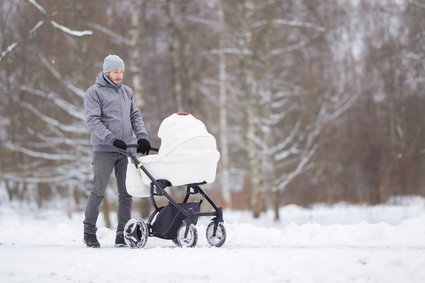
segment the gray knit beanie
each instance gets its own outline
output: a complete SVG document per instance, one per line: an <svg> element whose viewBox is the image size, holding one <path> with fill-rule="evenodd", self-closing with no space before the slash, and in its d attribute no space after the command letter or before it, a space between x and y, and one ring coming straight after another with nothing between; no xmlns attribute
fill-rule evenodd
<svg viewBox="0 0 425 283"><path fill-rule="evenodd" d="M105 57L103 65L103 71L104 73L113 71L114 70L119 70L117 69L123 70L125 69L125 65L124 62L119 56L115 55L107 55L109 56Z"/></svg>

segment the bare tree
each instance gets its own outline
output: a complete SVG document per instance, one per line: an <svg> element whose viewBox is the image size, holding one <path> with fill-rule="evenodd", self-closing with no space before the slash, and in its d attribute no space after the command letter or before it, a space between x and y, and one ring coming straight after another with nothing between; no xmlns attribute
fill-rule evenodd
<svg viewBox="0 0 425 283"><path fill-rule="evenodd" d="M283 1L194 1L188 0L134 1L74 1L73 5L59 1L2 1L0 24L0 90L2 94L0 131L1 175L2 188L12 197L29 199L38 205L50 195L69 198L69 207L77 205L85 192L79 188L90 186L90 152L86 131L83 126L82 97L85 89L93 83L94 75L101 67L101 60L109 53L121 54L128 63L128 84L134 89L146 120L150 137L156 143L155 131L163 118L176 111L189 111L204 121L211 133L219 137L221 156L218 179L210 188L222 196L225 207L252 208L255 217L272 206L278 219L281 204L291 202L306 205L317 201L332 202L344 200L375 203L384 201L390 195L424 193L425 180L420 173L425 136L425 124L422 118L424 74L424 47L422 35L424 10L420 1L381 2L343 0L329 5L317 0ZM233 178L236 170L246 177Z"/></svg>
<svg viewBox="0 0 425 283"><path fill-rule="evenodd" d="M229 169L229 158L228 125L228 110L226 88L226 56L224 52L225 44L226 26L224 14L224 8L221 0L217 0L217 17L219 25L218 43L219 53L218 73L219 87L219 100L220 138L221 164L220 168L221 176L220 184L225 204L227 207L231 207L232 200L231 199Z"/></svg>

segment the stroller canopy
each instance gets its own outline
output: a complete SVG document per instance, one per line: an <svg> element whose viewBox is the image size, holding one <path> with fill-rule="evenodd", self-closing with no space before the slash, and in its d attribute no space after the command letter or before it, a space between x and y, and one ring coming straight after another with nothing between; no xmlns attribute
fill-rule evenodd
<svg viewBox="0 0 425 283"><path fill-rule="evenodd" d="M161 139L161 145L158 154L163 156L170 155L188 155L199 154L218 153L215 138L210 134L209 134L203 122L197 119L193 115L186 113L176 113L164 119L159 128L158 135Z"/></svg>
<svg viewBox="0 0 425 283"><path fill-rule="evenodd" d="M159 128L158 135L161 139L161 145L157 155L142 156L140 160L155 179L166 179L171 182L173 186L177 186L202 182L211 183L215 181L217 165L220 155L217 149L215 138L207 130L204 124L190 114L186 113L175 113L163 120ZM148 186L152 181L142 172L142 176L143 182Z"/></svg>

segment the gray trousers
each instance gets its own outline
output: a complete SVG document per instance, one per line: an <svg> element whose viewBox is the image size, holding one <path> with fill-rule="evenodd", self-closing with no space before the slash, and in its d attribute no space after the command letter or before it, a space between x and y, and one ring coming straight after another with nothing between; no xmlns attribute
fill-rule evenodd
<svg viewBox="0 0 425 283"><path fill-rule="evenodd" d="M99 213L99 208L102 201L113 169L114 169L117 183L119 203L118 204L118 219L117 234L122 234L126 223L131 217L132 197L128 193L125 186L127 163L128 163L126 155L114 152L93 152L93 174L94 172L93 185L86 206L84 224L84 233L95 234L97 230L96 224Z"/></svg>

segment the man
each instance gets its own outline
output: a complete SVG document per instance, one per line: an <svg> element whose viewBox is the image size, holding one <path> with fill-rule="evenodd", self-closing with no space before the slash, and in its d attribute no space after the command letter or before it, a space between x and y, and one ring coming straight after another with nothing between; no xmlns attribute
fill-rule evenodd
<svg viewBox="0 0 425 283"><path fill-rule="evenodd" d="M93 170L94 174L93 185L86 206L84 224L84 241L88 247L100 247L96 234L96 224L99 213L99 208L113 169L115 170L119 198L118 209L118 223L116 234L115 247L121 247L126 246L123 235L124 226L131 216L132 197L128 194L125 185L127 163L127 156L117 152L117 148L127 150L127 144L131 142L134 132L138 140L137 153L148 154L150 146L140 110L137 108L133 91L122 83L125 66L123 61L118 55L109 55L104 59L103 70L97 75L96 83L87 90L84 99L86 125L90 133L90 140L93 147Z"/></svg>

